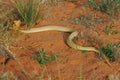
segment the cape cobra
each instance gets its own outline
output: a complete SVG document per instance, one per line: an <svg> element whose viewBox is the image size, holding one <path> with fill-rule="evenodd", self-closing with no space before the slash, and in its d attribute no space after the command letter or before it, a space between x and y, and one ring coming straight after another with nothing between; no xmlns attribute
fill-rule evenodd
<svg viewBox="0 0 120 80"><path fill-rule="evenodd" d="M21 32L26 33L32 33L46 31L50 30L54 30L66 32L72 33L68 36L67 40L67 44L72 48L79 50L92 51L97 52L95 53L99 53L101 52L94 47L84 47L74 43L73 40L78 34L78 31L72 28L65 27L61 26L42 26L44 27L36 28L32 28L29 30L20 30ZM101 54L104 56L102 56L109 65L110 65L110 64L108 60L105 56L106 55Z"/></svg>

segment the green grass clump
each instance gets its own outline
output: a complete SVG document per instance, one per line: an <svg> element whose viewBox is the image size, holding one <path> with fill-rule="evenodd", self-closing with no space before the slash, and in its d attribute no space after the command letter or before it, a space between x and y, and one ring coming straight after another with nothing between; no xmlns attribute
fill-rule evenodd
<svg viewBox="0 0 120 80"><path fill-rule="evenodd" d="M115 58L115 56L117 53L117 52L120 48L120 43L119 42L117 43L113 43L115 44L108 43L105 47L101 47L97 49L101 51L101 53L106 54L104 55L108 57L110 61L114 61L118 59Z"/></svg>
<svg viewBox="0 0 120 80"><path fill-rule="evenodd" d="M36 52L36 54L32 57L35 61L36 60L41 64L45 64L49 62L56 61L58 60L56 59L60 56L52 53L50 55L46 55L46 53L44 49L42 48L40 51Z"/></svg>
<svg viewBox="0 0 120 80"><path fill-rule="evenodd" d="M39 13L40 1L38 0L13 0L16 8L17 8L17 9L25 24L28 24L26 25L30 26L34 25L39 18Z"/></svg>
<svg viewBox="0 0 120 80"><path fill-rule="evenodd" d="M94 0L88 0L88 1L94 8L106 13L110 14L108 15L113 15L117 12L120 7L120 0L101 0L101 2L97 2Z"/></svg>
<svg viewBox="0 0 120 80"><path fill-rule="evenodd" d="M106 26L105 29L105 33L108 35L112 35L118 33L118 31L116 30L112 30L112 29L114 26L110 24L111 25Z"/></svg>
<svg viewBox="0 0 120 80"><path fill-rule="evenodd" d="M113 56L114 52L112 44L108 43L106 47L102 47L101 46L100 51L106 55L106 56L110 58L111 57Z"/></svg>

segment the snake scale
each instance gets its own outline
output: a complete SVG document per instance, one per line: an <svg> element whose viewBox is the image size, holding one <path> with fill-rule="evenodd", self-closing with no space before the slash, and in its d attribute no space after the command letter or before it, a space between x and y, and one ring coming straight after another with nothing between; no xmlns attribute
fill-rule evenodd
<svg viewBox="0 0 120 80"><path fill-rule="evenodd" d="M100 54L100 51L98 50L94 47L84 47L74 43L73 40L78 34L79 32L76 30L72 28L65 27L61 26L41 26L43 27L36 28L32 28L29 30L19 30L23 33L32 33L46 31L53 30L67 32L71 33L68 37L66 43L67 41L67 43L70 47L75 49L78 50L92 51L97 53ZM111 65L109 61L104 54L102 54L102 58L106 61L108 65Z"/></svg>

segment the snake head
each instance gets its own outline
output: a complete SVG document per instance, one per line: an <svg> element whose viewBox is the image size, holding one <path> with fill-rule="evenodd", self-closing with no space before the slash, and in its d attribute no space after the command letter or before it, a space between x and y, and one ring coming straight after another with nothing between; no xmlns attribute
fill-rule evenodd
<svg viewBox="0 0 120 80"><path fill-rule="evenodd" d="M13 30L19 30L21 24L21 20L15 20L13 23Z"/></svg>

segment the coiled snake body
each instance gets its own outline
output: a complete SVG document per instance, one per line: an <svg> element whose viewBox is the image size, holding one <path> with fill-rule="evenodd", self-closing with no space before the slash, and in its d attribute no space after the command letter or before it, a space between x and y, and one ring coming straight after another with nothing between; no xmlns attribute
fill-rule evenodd
<svg viewBox="0 0 120 80"><path fill-rule="evenodd" d="M26 33L32 33L46 31L50 30L54 30L66 32L72 33L68 36L67 40L67 44L72 48L79 50L92 51L97 52L95 53L99 53L101 52L94 47L84 47L74 43L73 40L78 34L78 31L72 28L65 27L61 26L42 26L44 27L36 28L32 28L29 30L20 30L21 32ZM110 65L109 61L108 60L105 56L104 54L103 57L108 64Z"/></svg>

